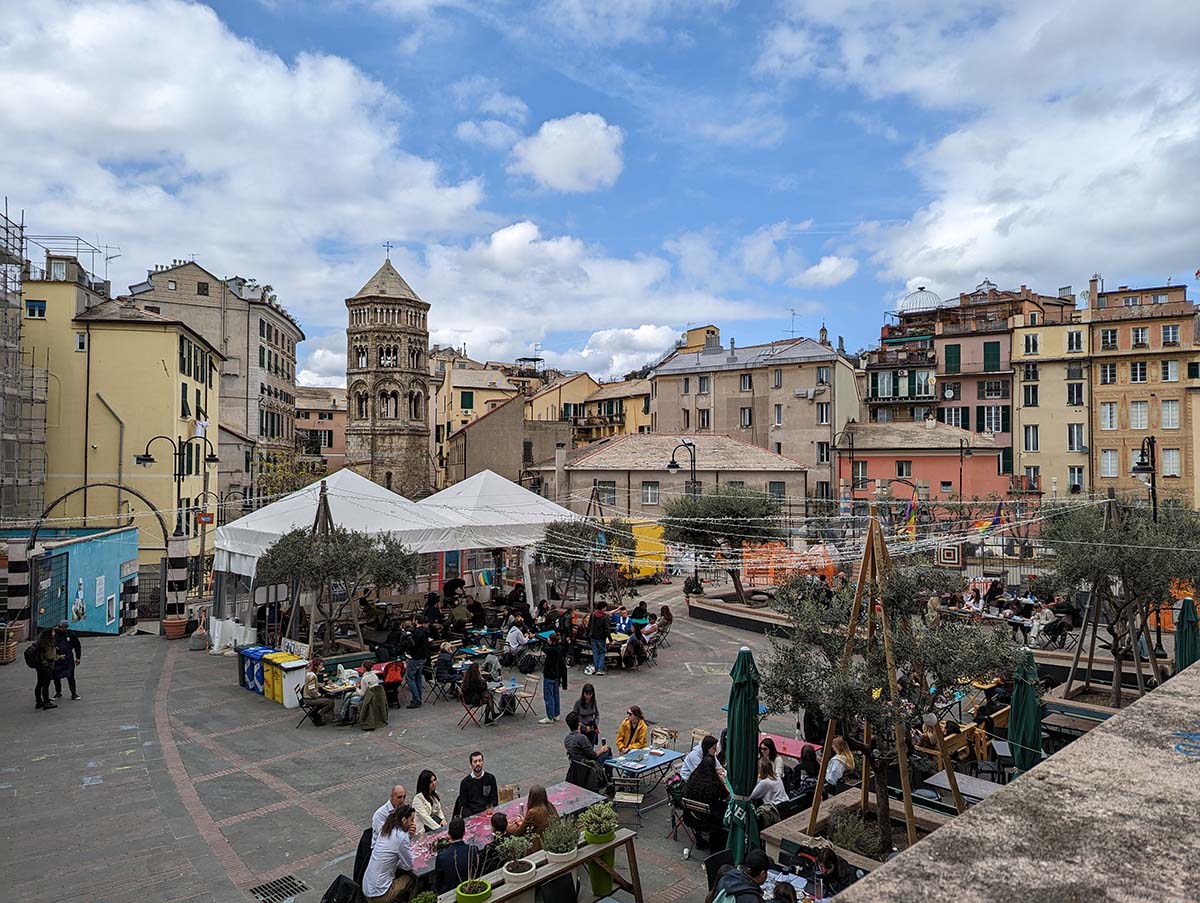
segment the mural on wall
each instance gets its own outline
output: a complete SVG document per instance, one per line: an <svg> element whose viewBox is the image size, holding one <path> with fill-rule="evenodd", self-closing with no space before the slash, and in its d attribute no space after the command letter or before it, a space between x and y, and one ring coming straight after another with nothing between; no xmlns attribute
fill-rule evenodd
<svg viewBox="0 0 1200 903"><path fill-rule="evenodd" d="M71 618L72 622L79 622L85 620L86 616L86 604L84 598L83 578L79 578L75 597L71 609Z"/></svg>

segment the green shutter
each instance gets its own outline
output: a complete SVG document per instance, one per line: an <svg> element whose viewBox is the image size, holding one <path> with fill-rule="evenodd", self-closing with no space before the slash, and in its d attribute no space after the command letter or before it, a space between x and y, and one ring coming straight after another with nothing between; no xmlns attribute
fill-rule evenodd
<svg viewBox="0 0 1200 903"><path fill-rule="evenodd" d="M1000 460L1000 474L1013 474L1013 450L1010 446L1002 449Z"/></svg>
<svg viewBox="0 0 1200 903"><path fill-rule="evenodd" d="M870 397L875 398L879 397L878 389L879 375L878 371L873 371L870 375Z"/></svg>
<svg viewBox="0 0 1200 903"><path fill-rule="evenodd" d="M984 342L984 370L988 372L1000 371L1000 342Z"/></svg>
<svg viewBox="0 0 1200 903"><path fill-rule="evenodd" d="M944 346L944 362L946 374L957 374L960 372L961 360L961 347L958 343Z"/></svg>
<svg viewBox="0 0 1200 903"><path fill-rule="evenodd" d="M983 432L984 430L985 419L984 414L984 406L976 406L976 432Z"/></svg>
<svg viewBox="0 0 1200 903"><path fill-rule="evenodd" d="M1200 379L1200 362L1189 362L1187 365L1187 375L1189 379Z"/></svg>
<svg viewBox="0 0 1200 903"><path fill-rule="evenodd" d="M971 426L970 421L970 406L964 406L960 408L961 414L961 427L966 430L970 430Z"/></svg>
<svg viewBox="0 0 1200 903"><path fill-rule="evenodd" d="M1011 406L1006 405L1001 407L1001 427L1000 432L1005 433L1011 432Z"/></svg>
<svg viewBox="0 0 1200 903"><path fill-rule="evenodd" d="M909 370L908 375L907 397L912 398L916 396L917 374L915 370Z"/></svg>
<svg viewBox="0 0 1200 903"><path fill-rule="evenodd" d="M944 423L946 422L945 409L940 407L936 409L936 413L935 415L938 422Z"/></svg>

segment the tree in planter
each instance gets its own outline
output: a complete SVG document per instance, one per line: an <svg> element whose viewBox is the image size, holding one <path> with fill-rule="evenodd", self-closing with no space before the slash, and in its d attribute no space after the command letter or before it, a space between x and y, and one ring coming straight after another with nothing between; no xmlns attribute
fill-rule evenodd
<svg viewBox="0 0 1200 903"><path fill-rule="evenodd" d="M953 687L958 681L1012 674L1018 649L1007 630L990 630L963 623L951 623L929 630L919 618L929 596L961 585L961 574L921 564L886 571L881 580L866 586L853 655L843 663L855 587L843 588L827 601L824 589L801 577L780 588L774 606L788 617L788 626L771 640L771 649L762 671L761 698L771 709L798 712L800 708L815 709L841 725L843 736L869 760L874 780L875 814L881 850L892 850L892 831L886 771L899 761L897 724L903 735L921 726L924 715L932 711L937 695L929 690ZM866 623L871 604L883 606L890 629L899 696L894 704L888 690L892 678L879 628L869 638ZM860 723L870 728L869 745L854 736Z"/></svg>
<svg viewBox="0 0 1200 903"><path fill-rule="evenodd" d="M577 576L581 572L589 584L589 595L602 588L611 601L626 596L629 585L628 573L638 550L631 524L621 518L612 518L607 520L565 520L548 524L542 541L535 549L536 562L553 570L552 583L563 599ZM560 587L559 580L566 577Z"/></svg>
<svg viewBox="0 0 1200 903"><path fill-rule="evenodd" d="M783 538L786 534L780 522L781 505L768 494L737 488L719 487L712 492L702 495L686 495L673 498L665 505L663 521L663 538L665 542L726 555L729 565L726 569L731 577L739 603L746 604L746 598L741 579L741 550L744 542L760 543Z"/></svg>
<svg viewBox="0 0 1200 903"><path fill-rule="evenodd" d="M1052 509L1042 531L1042 540L1054 550L1054 570L1041 581L1060 592L1072 593L1081 587L1090 586L1104 615L1112 659L1112 681L1109 704L1116 709L1122 706L1123 658L1128 655L1137 655L1137 635L1142 634L1151 608L1169 598L1173 578L1195 581L1200 577L1200 562L1191 550L1200 545L1200 515L1177 505L1162 505L1157 524L1146 507L1112 500L1103 508L1093 506Z"/></svg>

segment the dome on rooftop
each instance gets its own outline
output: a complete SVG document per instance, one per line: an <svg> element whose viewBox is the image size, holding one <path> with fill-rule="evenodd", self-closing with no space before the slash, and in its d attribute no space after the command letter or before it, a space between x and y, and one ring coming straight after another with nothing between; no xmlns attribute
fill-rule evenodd
<svg viewBox="0 0 1200 903"><path fill-rule="evenodd" d="M897 312L904 313L932 310L942 306L943 300L934 292L927 289L923 286L919 286L916 291L911 292L900 301L897 308Z"/></svg>

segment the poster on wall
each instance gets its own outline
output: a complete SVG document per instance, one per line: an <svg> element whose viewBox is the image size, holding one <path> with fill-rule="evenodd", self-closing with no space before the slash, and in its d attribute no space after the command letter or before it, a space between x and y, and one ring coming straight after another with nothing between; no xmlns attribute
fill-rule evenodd
<svg viewBox="0 0 1200 903"><path fill-rule="evenodd" d="M107 624L113 624L117 618L117 596L114 594L109 594L106 599L107 607L106 616L107 620Z"/></svg>
<svg viewBox="0 0 1200 903"><path fill-rule="evenodd" d="M83 579L79 577L75 596L71 608L71 620L75 622L83 621L86 616L86 605L84 597L84 592Z"/></svg>
<svg viewBox="0 0 1200 903"><path fill-rule="evenodd" d="M104 607L105 603L105 575L96 576L95 583L95 605L97 608Z"/></svg>

